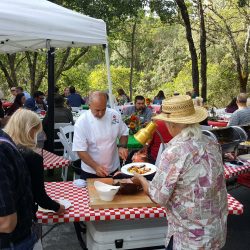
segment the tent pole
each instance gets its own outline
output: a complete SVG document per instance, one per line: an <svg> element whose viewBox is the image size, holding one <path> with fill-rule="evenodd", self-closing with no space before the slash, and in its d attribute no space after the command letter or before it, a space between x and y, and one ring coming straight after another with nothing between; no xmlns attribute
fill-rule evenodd
<svg viewBox="0 0 250 250"><path fill-rule="evenodd" d="M103 46L105 50L105 57L106 61L107 73L108 82L109 90L109 100L111 108L114 108L114 104L112 92L112 84L111 77L110 68L109 53L108 48L108 44L104 44Z"/></svg>
<svg viewBox="0 0 250 250"><path fill-rule="evenodd" d="M48 128L49 126L48 133L48 139L47 137L48 145L48 151L53 152L54 152L54 91L55 87L54 76L54 59L55 59L54 55L55 49L53 48L49 48L48 53Z"/></svg>

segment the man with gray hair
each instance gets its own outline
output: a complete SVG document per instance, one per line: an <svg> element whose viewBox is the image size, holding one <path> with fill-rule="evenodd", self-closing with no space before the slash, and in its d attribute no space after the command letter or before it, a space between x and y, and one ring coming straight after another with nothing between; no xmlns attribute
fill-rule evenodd
<svg viewBox="0 0 250 250"><path fill-rule="evenodd" d="M117 170L120 165L119 156L124 160L126 160L128 153L127 145L128 135L128 128L122 120L120 114L116 111L107 107L107 98L106 93L99 91L92 92L89 97L89 110L82 114L75 123L73 145L72 149L77 152L79 157L81 160L81 170L82 168L81 178L86 180L88 178L105 177L112 174L117 171ZM119 140L119 143L117 147L117 140Z"/></svg>
<svg viewBox="0 0 250 250"><path fill-rule="evenodd" d="M233 126L249 124L250 122L250 108L248 107L247 106L247 101L248 95L245 93L240 93L237 97L236 103L238 107L238 111L237 109L232 115L228 124L228 126Z"/></svg>

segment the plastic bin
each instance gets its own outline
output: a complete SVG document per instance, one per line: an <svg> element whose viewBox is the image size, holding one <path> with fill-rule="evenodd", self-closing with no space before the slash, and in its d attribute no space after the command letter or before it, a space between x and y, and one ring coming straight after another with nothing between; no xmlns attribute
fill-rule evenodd
<svg viewBox="0 0 250 250"><path fill-rule="evenodd" d="M87 250L104 250L127 249L145 249L145 247L151 247L151 249L165 249L165 241L167 229L167 222L166 218L154 218L150 219L130 220L107 221L89 222L87 224Z"/></svg>

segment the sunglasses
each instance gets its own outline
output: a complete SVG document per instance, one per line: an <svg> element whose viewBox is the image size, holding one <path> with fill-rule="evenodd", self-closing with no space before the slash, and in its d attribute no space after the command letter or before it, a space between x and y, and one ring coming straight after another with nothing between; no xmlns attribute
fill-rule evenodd
<svg viewBox="0 0 250 250"><path fill-rule="evenodd" d="M16 91L16 89L11 89L11 92Z"/></svg>

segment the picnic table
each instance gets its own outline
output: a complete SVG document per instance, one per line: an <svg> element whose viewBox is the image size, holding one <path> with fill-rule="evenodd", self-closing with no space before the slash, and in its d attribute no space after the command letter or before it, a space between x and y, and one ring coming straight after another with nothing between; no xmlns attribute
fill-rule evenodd
<svg viewBox="0 0 250 250"><path fill-rule="evenodd" d="M243 164L245 165L233 165L228 162L225 162L224 166L225 172L225 178L228 179L233 177L238 176L245 173L250 172L250 163L246 162L246 163Z"/></svg>
<svg viewBox="0 0 250 250"><path fill-rule="evenodd" d="M221 120L215 121L209 120L208 123L209 126L218 127L227 127L228 122L227 121L223 121Z"/></svg>
<svg viewBox="0 0 250 250"><path fill-rule="evenodd" d="M38 149L37 151L43 158L43 162L44 170L52 169L65 168L69 166L70 165L70 161L62 157L43 149Z"/></svg>
<svg viewBox="0 0 250 250"><path fill-rule="evenodd" d="M60 199L58 198L66 199L70 201L72 205L64 214L60 215L51 212L47 213L42 212L38 211L36 215L37 215L38 223L56 223L69 222L92 221L100 221L121 220L153 218L161 218L166 217L166 212L164 207L157 206L153 207L142 207L126 208L104 209L92 209L89 205L89 198L88 191L86 187L82 188L75 187L71 181L67 182L46 182L45 185L47 194L53 199ZM228 206L229 214L239 215L243 213L243 205L234 198L228 193Z"/></svg>

